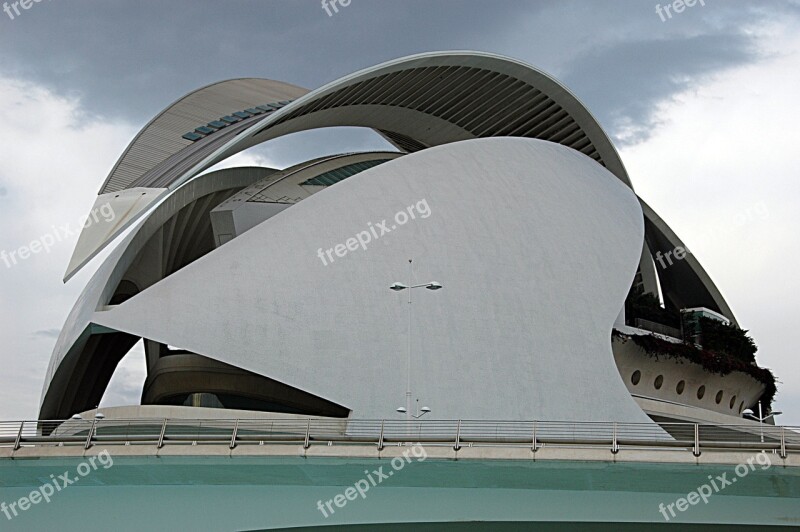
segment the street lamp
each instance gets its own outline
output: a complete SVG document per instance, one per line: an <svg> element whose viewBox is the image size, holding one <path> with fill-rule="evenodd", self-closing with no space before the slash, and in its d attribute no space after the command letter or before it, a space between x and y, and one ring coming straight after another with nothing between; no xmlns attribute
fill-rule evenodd
<svg viewBox="0 0 800 532"><path fill-rule="evenodd" d="M420 413L410 416L415 419L419 419L420 418L426 414L431 412L431 409L428 407L422 407L419 411ZM408 414L408 410L404 407L400 407L396 409L397 412L403 414Z"/></svg>
<svg viewBox="0 0 800 532"><path fill-rule="evenodd" d="M408 327L407 364L407 378L406 407L397 408L398 412L406 414L407 420L411 420L412 417L417 418L429 412L430 408L424 407L422 413L417 416L411 415L411 340L412 318L412 289L419 288L425 288L432 291L437 291L443 287L440 283L433 281L415 285L412 284L413 276L413 269L412 259L409 259L409 285L398 282L393 283L389 288L394 291L399 292L404 290L408 290Z"/></svg>
<svg viewBox="0 0 800 532"><path fill-rule="evenodd" d="M763 427L763 423L770 418L782 414L782 412L778 411L774 411L766 416L762 416L762 408L760 400L758 403L758 416L756 416L752 409L748 409L744 411L743 415L756 421L760 422L760 442L764 444Z"/></svg>

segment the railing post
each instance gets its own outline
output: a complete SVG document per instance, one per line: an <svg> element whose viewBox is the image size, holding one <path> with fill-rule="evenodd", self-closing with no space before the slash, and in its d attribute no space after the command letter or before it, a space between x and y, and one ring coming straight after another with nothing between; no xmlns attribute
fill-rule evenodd
<svg viewBox="0 0 800 532"><path fill-rule="evenodd" d="M91 446L91 441L94 434L97 422L97 421L96 417L92 422L85 444L85 450L88 450Z"/></svg>
<svg viewBox="0 0 800 532"><path fill-rule="evenodd" d="M617 454L621 449L620 439L626 442L626 448L643 446L652 447L663 447L662 442L658 440L651 441L635 431L635 425L631 425L631 429L627 430L628 425L622 422L622 435L620 431L620 422L612 422L612 439L610 449L613 454ZM472 432L479 430L482 435L490 435L494 431L494 439L490 441L499 444L504 442L504 437L508 434L508 430L512 430L514 441L521 443L520 437L524 440L524 425L527 421L513 425L511 429L501 428L499 423L495 425L493 430L491 425L473 423ZM534 453L548 445L554 433L547 423L545 423L545 435L543 443L539 443L539 432L538 421L532 421L531 431L529 435L531 444L530 450ZM687 444L683 429L688 425L693 427L692 453L696 457L702 456L701 444L700 423L681 423L675 425L683 435L680 439L680 445ZM786 428L782 426L773 427L780 430L779 443L778 449L774 447L775 436L774 431L770 434L772 445L768 445L774 454L779 454L783 460L788 459L788 449L792 442L787 443ZM90 449L94 444L94 440L100 437L99 431L103 416L92 420L89 430L85 438L85 450ZM557 437L565 440L565 445L580 445L580 440L575 440L577 429L573 424L572 428L573 440L569 439L569 427L556 430ZM127 445L131 439L131 423L129 421L125 432L118 432L118 436L111 437L105 433L101 442L116 442L122 437ZM25 424L30 422L20 421L18 429L12 447L13 452L19 450L25 437ZM377 447L380 452L385 449L386 431L386 420L381 420L379 436L377 442ZM166 443L166 433L169 419L164 417L157 442L157 448L161 449ZM238 444L238 429L242 420L237 418L233 426L229 444L231 449L235 449ZM57 444L62 445L67 441L72 441L73 436L68 436L66 441L57 430L43 445ZM460 418L457 422L457 428L454 440L453 450L458 451L462 448L461 441L461 430L464 422ZM311 418L307 418L303 445L304 449L309 449L311 444L310 438ZM39 446L38 440L29 436L25 445ZM607 428L607 424L603 423L602 425L591 425L598 428L593 430L593 434L597 434L597 430L601 432ZM449 420L442 424L443 436L446 440L447 427L453 420ZM708 443L713 446L714 442L713 434L707 435ZM329 445L342 440L334 436ZM153 434L144 433L145 442ZM421 428L422 422L419 422L419 436L422 440ZM367 436L366 440L359 440L368 442L369 438L368 433L370 429L366 426ZM602 446L602 440L592 439ZM79 420L78 424L85 424L86 420ZM318 437L318 443L323 436L319 432ZM740 441L750 443L750 439ZM435 430L433 434L442 434ZM468 436L468 442L474 441L469 439L471 432ZM14 433L8 430L7 435ZM182 442L185 436L179 438ZM250 441L247 436L244 441ZM704 432L708 425L704 425ZM751 444L757 443L753 439ZM13 442L8 438L8 443ZM392 432L390 439L394 437ZM219 441L218 437L213 441ZM737 427L731 425L732 429ZM257 432L261 430L260 425ZM467 445L472 446L473 442ZM410 440L406 443L410 445Z"/></svg>
<svg viewBox="0 0 800 532"><path fill-rule="evenodd" d="M20 428L18 432L17 436L13 449L15 451L19 449L21 445L21 440L23 432L24 426L25 421L21 421L20 424Z"/></svg>
<svg viewBox="0 0 800 532"><path fill-rule="evenodd" d="M786 446L785 437L785 427L781 425L781 433L780 452L780 456L783 460L787 458Z"/></svg>
<svg viewBox="0 0 800 532"><path fill-rule="evenodd" d="M157 449L161 449L163 446L165 435L167 424L167 418L164 418L161 429L159 437L157 444Z"/></svg>
<svg viewBox="0 0 800 532"><path fill-rule="evenodd" d="M613 424L612 441L612 445L611 450L612 454L617 454L619 450L618 441L617 424L615 421Z"/></svg>
<svg viewBox="0 0 800 532"><path fill-rule="evenodd" d="M238 431L239 419L236 419L232 434L231 440L230 443L230 449L234 449L236 445L236 439Z"/></svg>

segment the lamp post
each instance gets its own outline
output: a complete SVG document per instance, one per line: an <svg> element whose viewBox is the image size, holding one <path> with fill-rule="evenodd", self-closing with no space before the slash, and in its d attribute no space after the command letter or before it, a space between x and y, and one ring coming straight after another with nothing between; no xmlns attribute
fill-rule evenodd
<svg viewBox="0 0 800 532"><path fill-rule="evenodd" d="M415 419L418 419L427 414L431 412L430 408L424 405L420 410L419 405L419 400L417 397L416 401L417 405L416 406L416 411L417 413L411 416ZM407 407L400 407L395 410L399 413L404 414L408 413Z"/></svg>
<svg viewBox="0 0 800 532"><path fill-rule="evenodd" d="M756 416L752 409L749 409L744 412L744 415L753 419L760 422L760 442L764 444L763 425L764 421L765 421L772 417L782 414L782 412L778 411L772 412L766 416L762 416L762 408L760 400L758 403L758 416Z"/></svg>
<svg viewBox="0 0 800 532"><path fill-rule="evenodd" d="M399 292L404 290L408 290L408 333L407 338L408 342L407 349L407 379L406 402L405 412L407 420L410 421L412 417L420 417L431 410L423 408L423 413L418 416L412 416L411 411L411 348L412 318L412 289L424 287L429 290L434 291L441 289L442 285L434 281L415 285L412 284L413 278L413 264L412 259L409 259L409 284L405 285L399 282L395 282L389 287L391 290ZM402 413L401 408L397 411Z"/></svg>

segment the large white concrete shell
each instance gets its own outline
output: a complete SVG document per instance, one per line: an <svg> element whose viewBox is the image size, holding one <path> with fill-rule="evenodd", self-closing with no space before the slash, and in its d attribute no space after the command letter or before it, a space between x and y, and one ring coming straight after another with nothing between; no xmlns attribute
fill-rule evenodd
<svg viewBox="0 0 800 532"><path fill-rule="evenodd" d="M183 134L220 117L236 111L275 100L291 100L306 94L309 90L283 82L254 78L242 78L217 82L191 92L168 106L151 120L133 139L114 166L100 190L100 194L115 192L137 186L136 182L151 170L186 147L191 146L193 142L183 138Z"/></svg>
<svg viewBox="0 0 800 532"><path fill-rule="evenodd" d="M109 255L91 279L72 309L59 335L48 366L39 414L45 418L68 417L88 405L97 405L89 399L103 393L108 379L121 358L138 338L113 347L89 344L98 340L105 341L115 332L98 328L93 322L94 314L111 303L122 281L131 282L139 292L163 278L175 266L177 248L193 244L197 233L211 230L210 220L195 215L193 224L175 222L181 213L200 205L198 212L205 212L223 200L275 171L267 168L233 168L205 174L169 197L151 212L143 222L129 233ZM149 246L160 250L156 254L160 256L155 265L130 273L140 255ZM97 389L98 375L92 375L92 369L106 373L105 382ZM192 260L190 250L186 260ZM110 364L102 369L98 368L104 364ZM76 398L82 394L86 399Z"/></svg>
<svg viewBox="0 0 800 532"><path fill-rule="evenodd" d="M560 82L530 65L498 55L475 52L433 52L406 57L381 64L344 77L311 92L262 119L251 118L248 127L234 135L217 133L193 146L188 145L138 179L129 181L129 186L154 188L150 193L154 201L164 196L167 189L174 189L213 165L249 147L295 132L324 127L357 126L373 128L404 151L411 151L472 138L506 136L537 138L566 145L591 157L630 186L628 175L611 141L583 104ZM139 215L140 210L117 219L113 228L101 223L92 225L89 233L82 234L64 279L69 279ZM117 193L108 195L106 188L113 182L123 187L125 180L110 177L97 202L115 202ZM640 267L652 270L652 265L643 257ZM185 144L176 131L169 133ZM654 284L647 290L656 291Z"/></svg>
<svg viewBox="0 0 800 532"><path fill-rule="evenodd" d="M568 352L581 367L587 354L569 343L558 314L582 327L574 316L599 307L596 301L569 308L564 301L578 286L614 305L622 325L622 299L610 294L629 264L623 260L633 242L639 246L638 266L626 281L662 297L669 311L703 305L736 321L722 295L692 254L667 270L655 268L652 256L682 244L668 226L643 200L635 210L644 221L643 235L630 233L625 219L605 220L628 209L619 197L583 210L565 204L576 174L583 180L577 203L606 185L608 177L631 197L630 180L611 142L585 107L560 83L529 65L507 58L475 52L424 53L395 60L346 76L314 91L267 80L231 80L197 90L167 108L136 136L104 184L95 206L111 204L116 215L110 224L94 223L80 238L66 276L71 276L120 233L147 213L147 219L115 249L78 300L59 338L49 366L40 415L45 418L63 417L95 405L120 357L141 337L149 351L174 346L185 348L185 367L212 367L217 360L308 392L361 415L386 416L387 407L371 388L352 397L341 392L350 367L370 375L388 360L397 363L402 325L384 321L398 310L384 300L375 307L382 319L362 317L370 329L393 332L392 350L377 333L343 334L325 311L343 317L363 300L376 304L374 264L349 265L350 256L329 265L316 278L302 253L286 255L302 241L317 239L317 248L345 242L324 240L358 215L375 223L395 213L380 210L411 189L434 190L447 225L420 233L429 220L418 220L386 238L405 245L417 259L446 252L449 258L417 263L438 276L457 263L456 285L471 286L490 319L484 323L469 312L458 322L448 306L433 307L454 322L444 326L453 335L463 334L453 326L468 323L464 339L446 341L434 330L422 331L415 351L447 352L448 362L473 381L481 370L499 390L485 405L453 400L466 390L442 372L429 380L448 384L436 396L438 417L545 417L529 408L547 409L561 401L549 418L590 419L586 403L573 404L545 385L534 389L535 399L508 409L503 398L527 397L520 381L539 383L541 369L570 394L579 387L616 389L599 401L596 418L633 419L626 406L614 417L622 387L599 365L600 381L587 382L584 373L556 375L562 368L552 354ZM235 169L197 177L203 170L248 147L298 131L331 126L369 126L406 153L382 154L393 162L331 187L307 187L302 180L339 164L338 157L310 161L279 172L266 169ZM492 265L509 274L515 261L518 272L534 271L537 291L549 286L551 301L517 301L528 287L513 284L514 294L481 293ZM487 330L505 331L515 371L496 375L482 357L456 358L453 353L487 346ZM237 108L280 98L289 99L193 143L180 133ZM531 239L564 249L543 254L546 266L564 277L559 295L539 274L540 257L519 239L522 227ZM368 254L402 282L406 255L382 240ZM453 236L478 241L494 255L469 261L462 248L451 249ZM605 274L582 286L587 271L573 266L579 244ZM296 365L308 361L319 364L334 361L335 384ZM585 242L573 231L595 215L605 221L590 230L604 233ZM560 333L563 346L549 353L538 336L547 331ZM508 308L522 309L546 329L506 315ZM211 232L218 250L197 245L197 231ZM340 287L370 281L374 284L344 292L327 293L332 280ZM601 262L597 245L606 244L620 262ZM198 320L184 320L182 310L192 305L205 314ZM537 345L532 362L522 356L524 339ZM337 156L347 162L370 160L369 153ZM515 181L503 172L516 164L525 181ZM383 354L378 366L363 358L364 350ZM257 187L267 204L257 205L248 200ZM480 137L501 137L499 144L466 142ZM252 317L270 315L259 335ZM534 138L548 143L513 143L508 137ZM225 333L211 337L217 318L226 325ZM541 206L543 197L560 206L558 213ZM570 230L562 234L551 225L561 219ZM506 238L494 221L516 229ZM461 290L459 304L449 303L461 313L467 290ZM402 379L397 375L381 389L394 389ZM253 353L254 345L271 354L264 359ZM294 316L305 325L285 324L286 316ZM566 152L581 162L561 164ZM321 301L317 308L305 309L306 301ZM158 362L161 374L176 369ZM512 255L501 244L525 251ZM508 390L500 390L504 378L512 383ZM272 279L276 293L261 283ZM606 329L603 352L610 349ZM189 268L178 269L208 253ZM438 188L449 185L448 197Z"/></svg>
<svg viewBox="0 0 800 532"><path fill-rule="evenodd" d="M174 102L153 118L134 138L115 164L102 186L93 209L109 204L118 215L112 221L93 224L82 231L67 270L64 281L68 280L90 260L109 242L136 221L145 211L168 193L167 186L154 186L153 182L170 169L185 170L195 164L204 150L211 150L234 137L256 121L253 117L232 125L196 143L184 138L184 134L230 113L274 101L288 101L308 93L307 89L278 81L253 78L241 78L214 83L193 91Z"/></svg>
<svg viewBox="0 0 800 532"><path fill-rule="evenodd" d="M415 258L417 281L438 280L445 290L417 295L414 316L412 391L441 418L532 419L649 421L625 389L615 365L608 338L636 270L643 240L643 220L637 199L629 188L586 156L556 144L528 139L486 139L454 143L408 155L365 171L303 201L273 217L118 306L95 313L91 320L98 325L180 347L272 378L350 408L354 417L386 417L403 401L405 385L406 305L403 297L387 290L392 281L406 280L409 257ZM386 218L391 232L325 266L317 250L331 248ZM417 205L417 218L400 227L392 216Z"/></svg>

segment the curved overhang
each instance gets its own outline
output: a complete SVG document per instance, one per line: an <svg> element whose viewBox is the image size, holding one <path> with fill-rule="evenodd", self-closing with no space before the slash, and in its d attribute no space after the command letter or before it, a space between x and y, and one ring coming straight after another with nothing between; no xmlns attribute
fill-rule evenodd
<svg viewBox="0 0 800 532"><path fill-rule="evenodd" d="M184 134L230 113L272 101L291 100L308 93L307 89L279 81L254 78L240 78L213 83L191 92L169 105L146 125L134 138L114 166L100 190L99 195L131 188L136 181L170 157L193 144L190 140L183 138Z"/></svg>
<svg viewBox="0 0 800 532"><path fill-rule="evenodd" d="M661 257L663 265L655 266L659 280L664 301L667 306L676 312L683 308L704 307L720 313L737 325L738 324L732 311L719 290L696 258L682 241L651 207L639 197L645 219L645 242L653 257ZM669 254L673 254L679 247L686 251L684 259L669 259Z"/></svg>
<svg viewBox="0 0 800 532"><path fill-rule="evenodd" d="M128 228L145 212L168 194L170 189L156 184L160 178L168 179L171 171L183 172L203 159L205 153L226 143L261 119L261 114L243 112L241 116L252 115L244 118L232 116L233 123L217 129L213 135L196 135L201 139L193 141L185 138L186 133L209 125L223 117L274 101L276 110L309 90L282 82L255 78L243 78L218 82L189 93L170 105L155 117L136 135L112 169L101 188L91 212L109 208L115 214L112 220L100 220L84 228L79 237L64 278L65 283L118 235ZM267 114L275 111L256 111Z"/></svg>
<svg viewBox="0 0 800 532"><path fill-rule="evenodd" d="M45 378L40 408L40 419L66 418L75 413L94 406L105 388L117 363L139 338L94 325L94 314L114 303L115 296L131 297L192 260L200 253L193 244L201 241L214 243L207 212L231 195L276 171L268 168L233 168L205 174L172 194L149 214L145 220L114 249L89 282L70 313L56 343ZM136 274L130 274L149 245L164 251L156 267L138 268ZM153 238L163 229L164 236L159 239ZM102 353L99 363L95 353Z"/></svg>
<svg viewBox="0 0 800 532"><path fill-rule="evenodd" d="M419 395L436 406L436 416L521 419L539 416L571 420L602 418L623 421L648 421L622 385L610 351L609 335L634 276L641 252L644 232L641 210L631 190L591 159L559 144L531 139L495 138L452 143L398 158L369 169L295 205L129 300L94 315L96 324L210 357L351 408L355 416L373 419L393 410L404 386L394 378L406 365L393 354L405 328L397 325L395 313L402 311L403 301L387 296L385 276L410 256L422 257L432 279L446 271L448 288L427 301L423 311L446 317L445 323L420 317L416 338L424 338L425 350L437 359L415 376ZM320 260L320 251L365 227L365 220L380 220L404 205L414 205L436 218L395 231L368 252L328 261ZM492 392L476 400L473 388L481 384ZM500 342L490 354L482 346L488 337ZM492 283L493 290L469 290L477 284ZM567 382L582 389L580 402ZM476 299L465 306L464 293ZM497 194L498 186L515 194Z"/></svg>
<svg viewBox="0 0 800 532"><path fill-rule="evenodd" d="M585 106L560 82L530 65L498 55L475 52L456 51L419 54L390 61L341 78L303 96L263 118L256 116L241 124L235 135L224 129L178 151L129 182L128 186L153 190L154 202L208 168L241 151L266 141L297 132L325 127L358 126L372 128L404 151L417 151L428 147L475 138L508 136L534 138L558 143L575 149L595 160L630 187L631 183L623 164L611 141ZM114 222L116 227L97 227L84 239L80 240L66 275L66 281L142 213L142 209Z"/></svg>
<svg viewBox="0 0 800 532"><path fill-rule="evenodd" d="M172 193L148 215L143 222L116 247L91 280L68 317L50 361L43 393L40 418L66 417L96 404L119 361L140 338L95 325L94 318L97 312L121 303L184 267L221 244L215 234L217 227L223 233L228 225L225 214L233 215L235 210L247 206L261 208L280 200L289 206L325 188L315 184L315 180L349 169L349 175L372 165L364 163L384 162L402 156L395 152L359 152L325 157L302 163L282 171L258 167L237 167L204 174ZM267 213L251 211L242 216L252 225L261 222L280 211L266 209ZM327 411L323 404L317 411ZM295 389L292 394L303 394Z"/></svg>
<svg viewBox="0 0 800 532"><path fill-rule="evenodd" d="M335 418L347 418L350 412L347 408L271 379L204 356L188 353L160 357L149 371L142 393L142 405L186 405L186 399L198 393L211 395L227 410L241 410L249 412L267 411L291 414L328 416Z"/></svg>
<svg viewBox="0 0 800 532"><path fill-rule="evenodd" d="M528 64L499 55L468 51L456 51L419 54L394 60L351 74L311 92L254 127L248 134L255 143L305 129L345 125L371 127L385 134L388 139L408 151L473 138L504 136L535 138L558 143L578 150L599 162L626 184L631 186L626 170L612 143L597 121L575 95L556 79Z"/></svg>
<svg viewBox="0 0 800 532"><path fill-rule="evenodd" d="M396 152L359 152L323 157L299 164L269 175L232 196L220 204L210 213L216 246L224 244L289 207L334 184L375 166L402 156L403 154Z"/></svg>

